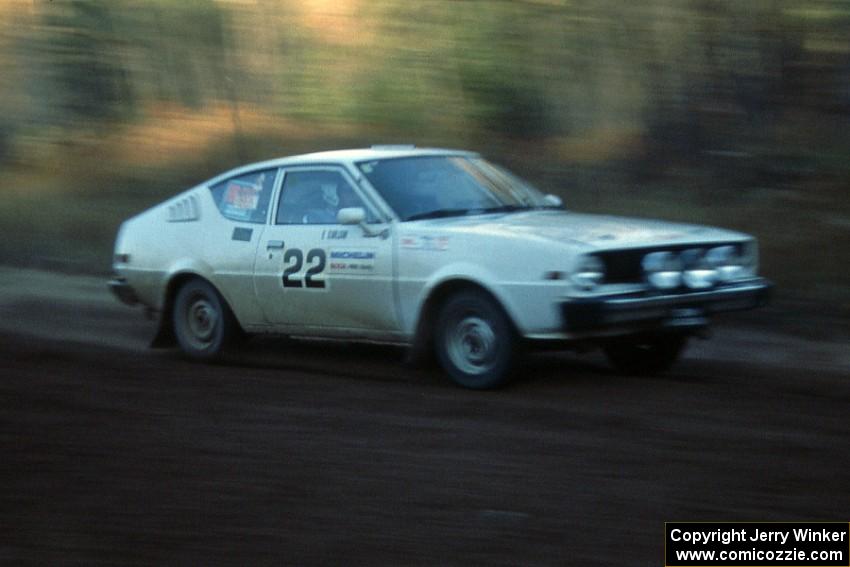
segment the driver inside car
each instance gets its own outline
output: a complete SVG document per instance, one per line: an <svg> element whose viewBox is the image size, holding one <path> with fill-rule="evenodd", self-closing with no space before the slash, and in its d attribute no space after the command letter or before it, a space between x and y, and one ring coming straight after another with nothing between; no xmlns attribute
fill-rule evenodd
<svg viewBox="0 0 850 567"><path fill-rule="evenodd" d="M336 223L337 215L339 208L340 199L336 183L322 183L320 186L321 202L319 207L311 209L304 214L302 221L305 224L327 224Z"/></svg>

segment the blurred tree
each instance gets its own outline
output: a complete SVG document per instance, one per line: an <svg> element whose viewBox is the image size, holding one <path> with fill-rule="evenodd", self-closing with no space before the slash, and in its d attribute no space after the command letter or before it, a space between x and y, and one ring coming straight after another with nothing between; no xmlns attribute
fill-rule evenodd
<svg viewBox="0 0 850 567"><path fill-rule="evenodd" d="M134 29L129 30L135 44L146 54L142 68L147 79L152 81L155 88L154 97L160 100L175 102L191 108L199 108L209 99L231 99L233 88L227 81L241 80L241 74L230 68L228 54L232 53L231 36L224 10L212 0L195 0L188 2L175 2L171 0L159 0L150 3L145 13L126 13L135 16L131 21ZM238 95L249 99L251 91L247 89Z"/></svg>
<svg viewBox="0 0 850 567"><path fill-rule="evenodd" d="M473 101L473 110L480 126L489 132L508 137L529 139L550 134L546 96L539 80L534 73L533 46L535 13L525 14L522 7L511 6L484 14L478 8L466 13L457 32L457 49L453 55L459 62L460 83L464 93Z"/></svg>
<svg viewBox="0 0 850 567"><path fill-rule="evenodd" d="M52 86L50 95L63 112L59 117L62 123L74 125L79 121L85 123L127 116L133 110L134 98L128 79L127 71L117 57L117 40L114 35L112 15L105 0L74 0L69 2L51 4L44 12L44 33L43 43L46 57L42 63L48 67L47 75Z"/></svg>
<svg viewBox="0 0 850 567"><path fill-rule="evenodd" d="M364 0L7 0L0 4L0 68L7 79L0 97L7 146L19 138L75 139L50 125L81 126L162 119L178 121L182 111L197 114L226 105L230 112L215 114L217 121L229 121L235 140L251 138L259 117L277 117L304 133L360 130L398 140L512 147L516 140L545 141L545 147L568 147L561 159L588 140L580 161L611 160L628 152L654 174L665 174L665 164L686 161L708 163L708 153L746 154L785 144L784 153L808 151L809 141L790 148L787 124L841 123L825 117L850 113L850 2L843 0L648 0L634 4L613 0L526 0L521 2ZM605 143L628 138L628 143L615 152L605 152ZM208 127L220 139L225 129L218 125ZM833 139L850 141L834 128Z"/></svg>

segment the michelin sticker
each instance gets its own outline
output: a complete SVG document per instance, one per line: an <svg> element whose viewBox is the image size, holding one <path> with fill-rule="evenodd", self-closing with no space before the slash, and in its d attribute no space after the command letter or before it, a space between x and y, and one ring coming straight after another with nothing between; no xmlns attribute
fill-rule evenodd
<svg viewBox="0 0 850 567"><path fill-rule="evenodd" d="M374 272L376 255L374 251L369 249L330 249L329 272L339 274L354 274L369 275Z"/></svg>
<svg viewBox="0 0 850 567"><path fill-rule="evenodd" d="M448 250L449 237L443 236L417 235L419 236L410 235L402 237L400 243L401 248L417 250L444 251Z"/></svg>

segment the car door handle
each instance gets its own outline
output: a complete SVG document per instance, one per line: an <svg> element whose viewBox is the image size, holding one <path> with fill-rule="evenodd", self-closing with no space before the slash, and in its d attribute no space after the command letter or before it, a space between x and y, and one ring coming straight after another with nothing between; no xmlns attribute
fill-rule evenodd
<svg viewBox="0 0 850 567"><path fill-rule="evenodd" d="M284 247L284 241L282 240L269 240L266 247L268 249L283 249Z"/></svg>

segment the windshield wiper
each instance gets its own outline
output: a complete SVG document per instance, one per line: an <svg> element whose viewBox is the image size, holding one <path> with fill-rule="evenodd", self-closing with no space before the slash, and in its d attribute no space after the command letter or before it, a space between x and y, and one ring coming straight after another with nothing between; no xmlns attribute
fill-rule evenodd
<svg viewBox="0 0 850 567"><path fill-rule="evenodd" d="M485 214L505 212L513 212L523 210L529 210L533 207L526 205L510 204L500 206L481 209L475 211L476 213Z"/></svg>
<svg viewBox="0 0 850 567"><path fill-rule="evenodd" d="M441 209L415 214L406 218L407 221L448 217L499 213L506 212L512 212L522 210L531 210L533 207L526 205L509 204L495 207L479 208L467 208Z"/></svg>
<svg viewBox="0 0 850 567"><path fill-rule="evenodd" d="M404 220L408 221L458 216L463 216L468 214L472 211L476 211L476 209L458 208L453 209L439 209L426 212L418 213L411 215Z"/></svg>
<svg viewBox="0 0 850 567"><path fill-rule="evenodd" d="M482 208L467 208L439 209L412 215L406 218L407 221L448 217L487 214L507 212L512 212L522 210L531 210L533 206L512 204L494 207Z"/></svg>

